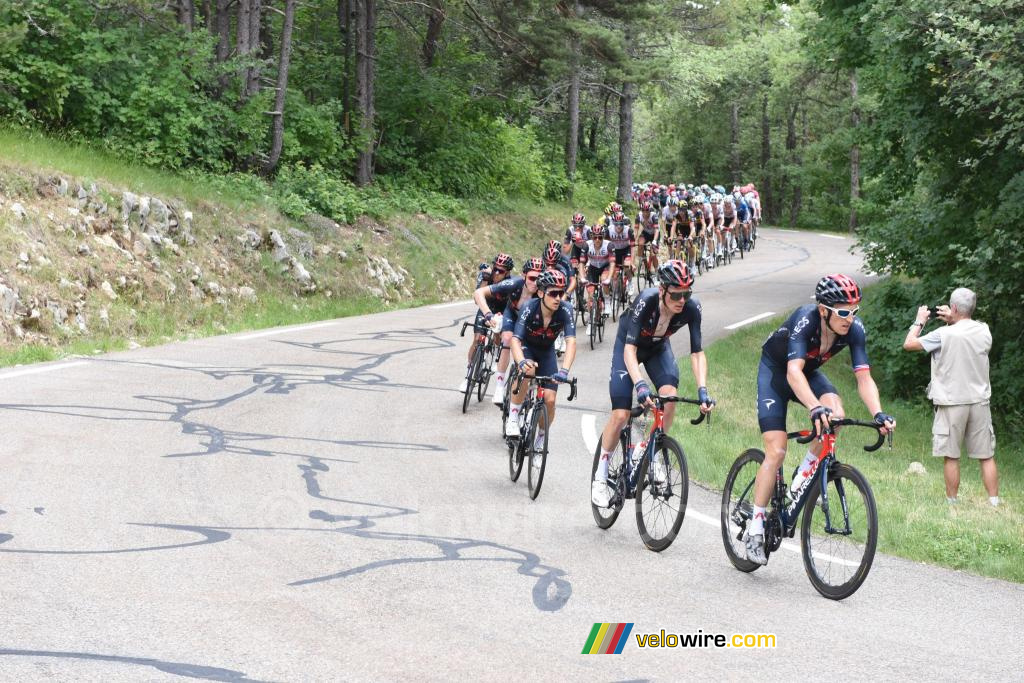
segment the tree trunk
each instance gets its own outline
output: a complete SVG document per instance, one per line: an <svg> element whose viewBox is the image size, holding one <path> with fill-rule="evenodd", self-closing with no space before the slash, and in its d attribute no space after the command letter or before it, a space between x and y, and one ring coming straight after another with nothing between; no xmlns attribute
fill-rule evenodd
<svg viewBox="0 0 1024 683"><path fill-rule="evenodd" d="M791 205L790 226L795 228L802 206L802 192L803 182L797 182L794 187L793 200ZM805 106L801 111L801 125L802 129L800 142L796 152L795 165L802 169L802 154L803 150L806 146L808 137L807 118L807 111Z"/></svg>
<svg viewBox="0 0 1024 683"><path fill-rule="evenodd" d="M733 186L741 183L741 167L740 156L739 133L739 106L738 102L733 102L731 108L731 126L730 149L730 162Z"/></svg>
<svg viewBox="0 0 1024 683"><path fill-rule="evenodd" d="M441 35L446 18L446 11L444 5L444 0L429 0L428 5L429 17L425 36L422 48L422 55L423 65L427 68L432 66L435 58L438 42Z"/></svg>
<svg viewBox="0 0 1024 683"><path fill-rule="evenodd" d="M619 165L618 176L617 200L624 204L631 200L632 168L633 115L634 93L634 83L623 83L619 106L619 152L618 161Z"/></svg>
<svg viewBox="0 0 1024 683"><path fill-rule="evenodd" d="M246 100L258 93L260 86L259 80L261 69L259 62L261 50L261 36L262 0L249 0L250 5L249 20L248 45L247 51L251 63L246 67L245 76L244 91Z"/></svg>
<svg viewBox="0 0 1024 683"><path fill-rule="evenodd" d="M356 183L359 187L369 185L373 179L373 162L375 138L374 115L375 38L376 18L376 0L354 0L358 16L356 27L356 69L357 79L356 96L359 113L359 150L357 156Z"/></svg>
<svg viewBox="0 0 1024 683"><path fill-rule="evenodd" d="M212 4L211 0L201 0L198 11L204 27L211 31L211 33L215 35L213 28Z"/></svg>
<svg viewBox="0 0 1024 683"><path fill-rule="evenodd" d="M291 50L295 8L297 0L285 0L285 12L281 36L281 45L275 96L274 110L272 114L272 142L270 154L263 168L264 174L270 174L275 170L280 159L283 146L284 120L284 112L290 63Z"/></svg>
<svg viewBox="0 0 1024 683"><path fill-rule="evenodd" d="M178 23L183 26L189 31L193 31L195 24L195 14L196 10L193 0L178 0L177 13Z"/></svg>
<svg viewBox="0 0 1024 683"><path fill-rule="evenodd" d="M790 213L791 219L793 214L792 206L795 196L795 188L799 186L800 182L794 182L793 175L793 170L796 164L797 149L796 117L800 108L798 100L787 110L787 132L785 144L786 153L785 157L786 171L783 177L785 192L781 189L777 192L781 198L786 194L793 193L790 199ZM784 201L780 201L778 215L781 220L783 212Z"/></svg>
<svg viewBox="0 0 1024 683"><path fill-rule="evenodd" d="M857 216L856 205L860 196L860 152L857 140L860 116L858 100L858 80L855 70L851 76L850 86L852 106L851 111L851 123L854 137L854 141L850 151L850 204L849 229L850 233L856 232L857 224Z"/></svg>
<svg viewBox="0 0 1024 683"><path fill-rule="evenodd" d="M342 129L350 140L352 134L351 117L353 108L352 101L351 74L351 60L354 46L353 37L353 28L356 16L355 0L337 0L337 15L339 30L343 43L343 68L341 88L342 112Z"/></svg>
<svg viewBox="0 0 1024 683"><path fill-rule="evenodd" d="M591 160L595 160L596 156L597 141L599 122L599 117L595 114L592 118L590 127L588 145L588 150Z"/></svg>
<svg viewBox="0 0 1024 683"><path fill-rule="evenodd" d="M565 154L566 172L569 185L569 199L572 198L577 162L578 152L579 127L579 102L580 76L575 61L571 66L572 71L568 96L568 125Z"/></svg>
<svg viewBox="0 0 1024 683"><path fill-rule="evenodd" d="M766 222L774 220L774 199L772 188L771 178L768 167L771 158L770 135L770 122L768 114L769 97L766 91L762 98L761 131L762 135L761 158L762 189L760 191L763 215Z"/></svg>
<svg viewBox="0 0 1024 683"><path fill-rule="evenodd" d="M216 0L215 32L218 39L216 51L216 62L221 67L228 59L230 55L230 35L231 31L230 22L230 9L232 0ZM218 79L217 94L220 98L227 88L229 77L227 73L222 73Z"/></svg>

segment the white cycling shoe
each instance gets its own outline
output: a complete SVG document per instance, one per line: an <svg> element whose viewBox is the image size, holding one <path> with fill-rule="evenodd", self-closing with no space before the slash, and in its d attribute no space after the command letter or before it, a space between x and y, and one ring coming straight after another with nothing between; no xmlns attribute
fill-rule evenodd
<svg viewBox="0 0 1024 683"><path fill-rule="evenodd" d="M521 431L519 423L519 417L518 413L514 415L510 414L505 425L505 436L517 438L521 436Z"/></svg>
<svg viewBox="0 0 1024 683"><path fill-rule="evenodd" d="M501 382L497 382L494 390L492 398L492 402L496 405L501 406L504 400L504 386Z"/></svg>
<svg viewBox="0 0 1024 683"><path fill-rule="evenodd" d="M468 378L464 378L459 385L458 390L459 393L465 393L468 387Z"/></svg>
<svg viewBox="0 0 1024 683"><path fill-rule="evenodd" d="M609 507L612 494L612 490L606 481L594 480L592 483L592 504L598 507L605 508Z"/></svg>

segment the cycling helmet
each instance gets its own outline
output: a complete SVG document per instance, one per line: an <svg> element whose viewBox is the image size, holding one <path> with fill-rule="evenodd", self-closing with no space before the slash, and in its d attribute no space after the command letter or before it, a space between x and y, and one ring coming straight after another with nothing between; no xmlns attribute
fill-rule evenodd
<svg viewBox="0 0 1024 683"><path fill-rule="evenodd" d="M581 213L577 213L573 215L571 222L573 226L585 225L586 221L584 215Z"/></svg>
<svg viewBox="0 0 1024 683"><path fill-rule="evenodd" d="M559 261L561 254L561 250L558 242L552 240L548 245L544 253L544 261L548 264L556 263Z"/></svg>
<svg viewBox="0 0 1024 683"><path fill-rule="evenodd" d="M606 235L606 228L602 225L598 224L591 227L590 235L592 239L602 238L603 239Z"/></svg>
<svg viewBox="0 0 1024 683"><path fill-rule="evenodd" d="M692 273L686 263L681 260L674 259L666 262L658 268L657 274L660 284L666 287L675 287L688 288L692 287L694 280Z"/></svg>
<svg viewBox="0 0 1024 683"><path fill-rule="evenodd" d="M610 206L612 214L622 212L623 207L617 202L612 202Z"/></svg>
<svg viewBox="0 0 1024 683"><path fill-rule="evenodd" d="M667 187L670 191L674 191L676 189L676 185L675 184L671 184Z"/></svg>
<svg viewBox="0 0 1024 683"><path fill-rule="evenodd" d="M626 222L626 218L623 212L620 210L614 213L612 217L613 221L617 223L622 223Z"/></svg>
<svg viewBox="0 0 1024 683"><path fill-rule="evenodd" d="M818 303L833 307L838 305L855 304L861 302L861 290L855 281L848 276L841 274L832 274L824 276L818 283L815 290L815 298Z"/></svg>
<svg viewBox="0 0 1024 683"><path fill-rule="evenodd" d="M514 262L511 256L505 253L499 253L495 258L493 262L493 266L505 269L507 271L511 271L514 266Z"/></svg>
<svg viewBox="0 0 1024 683"><path fill-rule="evenodd" d="M522 272L525 274L534 271L538 272L543 270L543 264L540 258L537 257L533 257L526 260L523 265Z"/></svg>
<svg viewBox="0 0 1024 683"><path fill-rule="evenodd" d="M690 199L690 207L694 208L701 207L702 203L701 199L696 195Z"/></svg>
<svg viewBox="0 0 1024 683"><path fill-rule="evenodd" d="M565 276L561 271L555 270L547 270L541 274L537 281L538 290L545 291L552 288L559 288L564 289L566 286L566 280Z"/></svg>
<svg viewBox="0 0 1024 683"><path fill-rule="evenodd" d="M653 210L652 204L648 201L643 201L640 205L639 210L642 212L649 212Z"/></svg>
<svg viewBox="0 0 1024 683"><path fill-rule="evenodd" d="M726 195L724 199L725 203L730 204L730 205L734 204L734 199L732 195Z"/></svg>
<svg viewBox="0 0 1024 683"><path fill-rule="evenodd" d="M613 205L614 204L610 203L604 208L603 212L606 216L611 214Z"/></svg>

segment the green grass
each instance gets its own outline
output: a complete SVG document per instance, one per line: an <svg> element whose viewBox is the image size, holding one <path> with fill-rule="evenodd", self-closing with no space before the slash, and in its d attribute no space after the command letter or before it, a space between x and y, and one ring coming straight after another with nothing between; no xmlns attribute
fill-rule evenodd
<svg viewBox="0 0 1024 683"><path fill-rule="evenodd" d="M238 175L218 176L206 174L188 174L171 172L128 162L94 145L57 139L32 130L0 126L0 159L30 168L78 176L89 181L100 181L125 187L133 192L159 196L180 198L193 205L203 201L219 203L235 209L243 204L268 205L267 186L256 178Z"/></svg>
<svg viewBox="0 0 1024 683"><path fill-rule="evenodd" d="M853 428L839 435L838 458L860 470L870 482L879 509L879 551L910 559L1024 583L1024 495L1024 449L1012 435L998 434L997 460L1003 504L997 509L989 505L976 462L962 458L960 505L951 507L945 501L942 459L931 457L931 405L923 395L918 402L882 399L884 408L898 419L893 449L866 453L860 448L873 440L871 431ZM781 318L744 329L707 347L710 390L718 402L713 427L693 427L685 420L676 420L672 432L686 450L691 477L720 491L732 462L745 448L762 447L755 411L756 375L762 341L780 323ZM826 365L825 370L842 397L849 417L871 420L858 395L847 351ZM807 411L797 404L789 404L789 431L808 427ZM802 458L806 449L791 441L784 470L788 474ZM907 474L909 464L914 461L924 464L926 475ZM680 365L685 387L690 372L688 359ZM865 316L870 318L870 307L865 306Z"/></svg>

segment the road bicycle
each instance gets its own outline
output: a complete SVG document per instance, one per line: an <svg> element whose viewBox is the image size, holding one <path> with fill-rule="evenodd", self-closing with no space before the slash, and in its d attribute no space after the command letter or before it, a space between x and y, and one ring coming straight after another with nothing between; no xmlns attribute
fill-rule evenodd
<svg viewBox="0 0 1024 683"><path fill-rule="evenodd" d="M589 295L590 301L589 313L587 317L589 321L589 337L590 347L593 351L597 342L603 342L604 322L608 315L605 311L605 297L602 284L599 282L593 285L593 292Z"/></svg>
<svg viewBox="0 0 1024 683"><path fill-rule="evenodd" d="M817 470L792 493L779 467L765 522L764 536L766 557L778 550L785 537L793 538L801 511L800 542L804 566L809 579L817 591L827 598L840 600L850 596L861 586L871 567L877 543L878 521L874 497L867 479L853 467L839 462L835 453L836 427L857 426L877 430L878 438L875 444L863 447L868 452L877 451L885 439L879 424L843 418L830 421L832 426L821 434L823 446ZM755 476L764 459L764 452L758 449L748 449L739 456L730 469L723 492L721 512L721 529L727 555L734 566L742 572L751 572L762 566L746 558L744 535L752 513ZM787 433L787 438L807 444L816 437L809 431ZM888 432L889 447L892 447L892 433Z"/></svg>
<svg viewBox="0 0 1024 683"><path fill-rule="evenodd" d="M501 344L495 341L496 334L493 329L486 325L478 325L474 322L464 322L459 336L464 337L467 328L472 327L477 336L475 349L468 372L466 388L464 392L462 408L463 413L467 412L471 397L475 388L478 402L482 401L486 393L491 378L494 373L496 361L501 351Z"/></svg>
<svg viewBox="0 0 1024 683"><path fill-rule="evenodd" d="M548 443L550 436L548 428L548 416L544 398L546 389L541 384L546 381L557 381L554 376L537 376L528 378L525 397L517 417L520 421L520 437L505 437L508 449L510 479L514 482L518 481L524 461L528 461L528 486L530 498L535 500L539 494L543 480L548 452ZM568 401L573 401L576 396L577 379L573 378L568 383L570 390ZM539 430L544 433L542 443L538 445L536 436ZM515 385L510 384L511 391L506 393L515 393ZM514 376L517 383L521 373L517 372ZM503 423L508 419L507 409Z"/></svg>
<svg viewBox="0 0 1024 683"><path fill-rule="evenodd" d="M651 261L653 257L657 252L656 245L646 241L639 251L639 263L637 271L637 277L638 287L640 290L654 286L655 279L651 267Z"/></svg>
<svg viewBox="0 0 1024 683"><path fill-rule="evenodd" d="M625 275L625 266L618 266L612 280L610 297L612 302L612 308L611 319L616 322L620 311L624 311L629 306L628 291L627 285L629 281Z"/></svg>
<svg viewBox="0 0 1024 683"><path fill-rule="evenodd" d="M731 262L733 254L738 254L742 261L744 257L744 248L742 238L738 239L733 228L728 226L723 226L722 230L724 239L726 246L725 252Z"/></svg>
<svg viewBox="0 0 1024 683"><path fill-rule="evenodd" d="M627 499L635 499L635 516L641 539L648 549L659 552L668 548L677 536L684 518L688 496L688 472L685 454L678 442L664 432L664 403L685 403L700 405L700 400L674 396L655 397L650 418L646 417L647 408L640 406L633 407L626 425L621 431L616 449L611 453L607 483L613 489L608 508L591 504L594 520L602 530L613 526ZM601 458L601 445L600 440L595 451L591 474L592 483ZM711 423L710 414L701 413L698 417L690 420L690 424Z"/></svg>
<svg viewBox="0 0 1024 683"><path fill-rule="evenodd" d="M701 274L714 268L717 264L717 259L715 253L714 240L713 233L709 236L705 231L699 235L699 255L697 263L698 273Z"/></svg>

